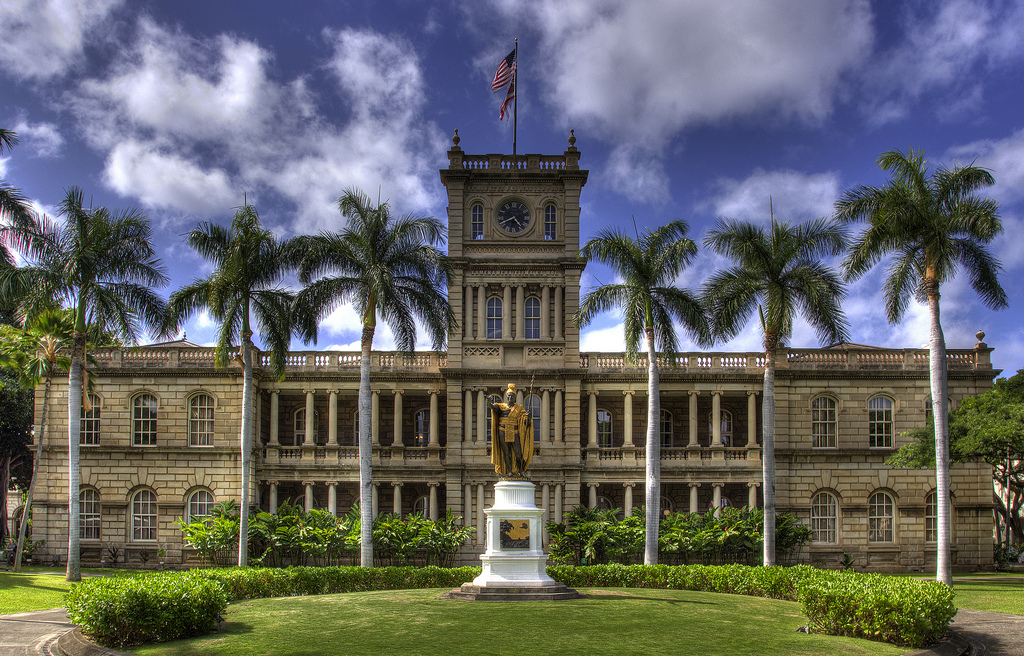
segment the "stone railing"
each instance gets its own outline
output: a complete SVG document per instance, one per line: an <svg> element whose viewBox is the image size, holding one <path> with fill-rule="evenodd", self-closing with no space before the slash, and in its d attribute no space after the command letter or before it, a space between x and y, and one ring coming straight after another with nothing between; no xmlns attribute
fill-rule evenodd
<svg viewBox="0 0 1024 656"><path fill-rule="evenodd" d="M215 368L215 349L211 347L177 348L145 346L132 348L106 349L89 352L100 368ZM288 352L285 358L285 368L287 372L358 371L361 363L361 354L357 352L315 351ZM446 353L426 352L375 352L371 353L371 370L377 372L439 372L441 367L448 365ZM271 367L271 357L268 352L256 352L256 366ZM229 368L240 368L240 360L233 356L228 363Z"/></svg>
<svg viewBox="0 0 1024 656"><path fill-rule="evenodd" d="M522 155L493 154L487 155L469 155L461 154L452 164L451 168L456 169L487 171L551 171L566 170L567 166L565 156L532 154Z"/></svg>

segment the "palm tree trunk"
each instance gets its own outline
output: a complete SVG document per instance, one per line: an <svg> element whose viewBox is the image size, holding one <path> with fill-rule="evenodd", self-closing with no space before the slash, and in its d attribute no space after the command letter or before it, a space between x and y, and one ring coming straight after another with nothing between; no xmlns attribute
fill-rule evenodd
<svg viewBox="0 0 1024 656"><path fill-rule="evenodd" d="M360 485L360 566L369 568L373 566L372 454L371 433L373 420L370 384L370 358L374 329L373 325L364 325L361 346L359 397L359 463Z"/></svg>
<svg viewBox="0 0 1024 656"><path fill-rule="evenodd" d="M764 375L762 409L762 451L764 515L763 566L775 566L775 484L776 480L774 443L775 433L775 397L774 393L775 371L775 350L767 350Z"/></svg>
<svg viewBox="0 0 1024 656"><path fill-rule="evenodd" d="M930 329L929 358L929 367L935 435L937 517L937 565L936 580L952 586L951 543L951 511L949 483L949 450L947 385L946 368L946 353L943 332L941 327L938 289L936 283L934 293L929 293Z"/></svg>
<svg viewBox="0 0 1024 656"><path fill-rule="evenodd" d="M68 550L66 576L66 581L77 582L81 580L79 492L80 488L80 428L83 387L83 368L86 346L86 333L76 328L73 337L72 356L69 370L68 407L69 471L68 492L68 508L69 514L68 531Z"/></svg>
<svg viewBox="0 0 1024 656"><path fill-rule="evenodd" d="M14 572L20 572L25 539L27 534L27 530L35 484L37 480L39 465L42 458L42 445L45 438L49 396L52 377L48 372L45 382L39 430L36 436L36 455L33 463L32 474L27 492L20 525L14 565Z"/></svg>
<svg viewBox="0 0 1024 656"><path fill-rule="evenodd" d="M243 333L241 341L243 373L243 383L240 438L241 448L241 498L239 512L238 566L248 566L248 526L250 499L250 481L251 457L253 446L254 419L253 414L253 400L254 392L251 333Z"/></svg>
<svg viewBox="0 0 1024 656"><path fill-rule="evenodd" d="M646 449L646 491L645 496L646 512L645 550L644 561L645 565L655 565L658 561L660 520L661 516L660 491L660 384L653 329L648 326L645 330L648 348L648 407Z"/></svg>

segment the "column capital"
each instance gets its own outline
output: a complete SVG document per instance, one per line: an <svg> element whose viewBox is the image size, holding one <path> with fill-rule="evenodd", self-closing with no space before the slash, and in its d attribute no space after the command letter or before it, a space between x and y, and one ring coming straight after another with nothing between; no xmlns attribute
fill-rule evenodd
<svg viewBox="0 0 1024 656"><path fill-rule="evenodd" d="M280 389L274 388L275 389L271 389L267 390L269 391L271 395L279 395L280 393Z"/></svg>
<svg viewBox="0 0 1024 656"><path fill-rule="evenodd" d="M622 393L624 396L635 395L637 391L633 390L623 390Z"/></svg>
<svg viewBox="0 0 1024 656"><path fill-rule="evenodd" d="M762 485L761 484L760 482L748 482L747 484L748 488L758 488Z"/></svg>
<svg viewBox="0 0 1024 656"><path fill-rule="evenodd" d="M586 484L588 488L595 488L599 487L600 483L598 482L589 482Z"/></svg>
<svg viewBox="0 0 1024 656"><path fill-rule="evenodd" d="M279 480L265 480L264 479L263 484L268 485L273 485L275 486L279 484Z"/></svg>
<svg viewBox="0 0 1024 656"><path fill-rule="evenodd" d="M427 393L430 395L435 396L440 394L440 390L436 389L432 389Z"/></svg>
<svg viewBox="0 0 1024 656"><path fill-rule="evenodd" d="M712 486L716 488L724 488L725 484L724 482L715 482L711 484L713 485Z"/></svg>
<svg viewBox="0 0 1024 656"><path fill-rule="evenodd" d="M327 481L325 484L329 487L335 487L340 484L339 483L338 481Z"/></svg>
<svg viewBox="0 0 1024 656"><path fill-rule="evenodd" d="M596 390L588 390L587 393L590 396L599 396L600 391Z"/></svg>
<svg viewBox="0 0 1024 656"><path fill-rule="evenodd" d="M428 487L434 488L440 486L440 482L432 481L428 482L427 483Z"/></svg>
<svg viewBox="0 0 1024 656"><path fill-rule="evenodd" d="M404 390L402 389L394 389L390 391L395 395L400 395L404 394Z"/></svg>
<svg viewBox="0 0 1024 656"><path fill-rule="evenodd" d="M711 390L710 393L713 396L720 396L724 395L724 390Z"/></svg>
<svg viewBox="0 0 1024 656"><path fill-rule="evenodd" d="M688 485L692 488L697 489L695 488L700 488L703 484L699 482L692 482Z"/></svg>
<svg viewBox="0 0 1024 656"><path fill-rule="evenodd" d="M392 487L401 487L405 484L402 482L393 482L391 483Z"/></svg>
<svg viewBox="0 0 1024 656"><path fill-rule="evenodd" d="M338 395L340 392L340 390L336 388L332 389L330 389L324 390L329 394L334 395Z"/></svg>
<svg viewBox="0 0 1024 656"><path fill-rule="evenodd" d="M317 390L314 388L303 388L303 392L306 394L314 394Z"/></svg>
<svg viewBox="0 0 1024 656"><path fill-rule="evenodd" d="M301 482L304 487L311 487L315 485L315 481L309 480L306 480Z"/></svg>
<svg viewBox="0 0 1024 656"><path fill-rule="evenodd" d="M763 393L763 390L747 390L746 393L749 396L756 396Z"/></svg>
<svg viewBox="0 0 1024 656"><path fill-rule="evenodd" d="M381 391L380 389L371 389L370 391L372 395L379 395Z"/></svg>
<svg viewBox="0 0 1024 656"><path fill-rule="evenodd" d="M624 488L632 488L634 487L638 484L634 482L624 482L623 485Z"/></svg>
<svg viewBox="0 0 1024 656"><path fill-rule="evenodd" d="M687 393L688 396L698 396L702 393L701 392L700 390L693 389L695 390L688 390Z"/></svg>

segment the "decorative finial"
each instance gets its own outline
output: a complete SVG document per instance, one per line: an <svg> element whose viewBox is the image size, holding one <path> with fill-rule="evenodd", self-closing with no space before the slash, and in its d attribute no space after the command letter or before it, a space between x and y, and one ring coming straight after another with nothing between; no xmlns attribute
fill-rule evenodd
<svg viewBox="0 0 1024 656"><path fill-rule="evenodd" d="M975 348L984 348L987 346L984 342L985 335L986 335L984 331L980 330L975 334L975 336L979 342L975 346Z"/></svg>
<svg viewBox="0 0 1024 656"><path fill-rule="evenodd" d="M187 341L187 334L184 330L182 334L182 339L183 341Z"/></svg>
<svg viewBox="0 0 1024 656"><path fill-rule="evenodd" d="M570 135L568 141L568 142L570 146L574 146L576 141L576 139L574 135L574 129L570 129Z"/></svg>
<svg viewBox="0 0 1024 656"><path fill-rule="evenodd" d="M460 138L458 134L458 129L454 129L454 135L452 139L452 143L456 146L458 146L460 142Z"/></svg>

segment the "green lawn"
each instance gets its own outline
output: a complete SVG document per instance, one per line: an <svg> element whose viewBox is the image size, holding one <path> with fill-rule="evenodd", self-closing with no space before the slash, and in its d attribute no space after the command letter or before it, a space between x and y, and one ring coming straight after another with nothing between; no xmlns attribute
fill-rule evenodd
<svg viewBox="0 0 1024 656"><path fill-rule="evenodd" d="M954 582L954 589L956 593L955 601L958 608L1024 615L1024 582L1018 576L1018 580L1008 579L1004 581L984 581Z"/></svg>
<svg viewBox="0 0 1024 656"><path fill-rule="evenodd" d="M0 615L57 608L63 607L63 597L70 585L64 578L64 570L49 568L26 568L22 573L0 572ZM83 575L129 575L143 573L138 570L109 569L83 569Z"/></svg>
<svg viewBox="0 0 1024 656"><path fill-rule="evenodd" d="M138 648L134 653L142 655L293 655L330 653L451 655L456 654L668 654L691 653L731 655L777 653L792 654L881 655L905 653L905 649L881 643L796 632L804 622L797 603L733 595L680 591L637 589L586 589L589 599L563 602L477 603L438 599L441 590L390 591L256 600L230 604L222 634Z"/></svg>

